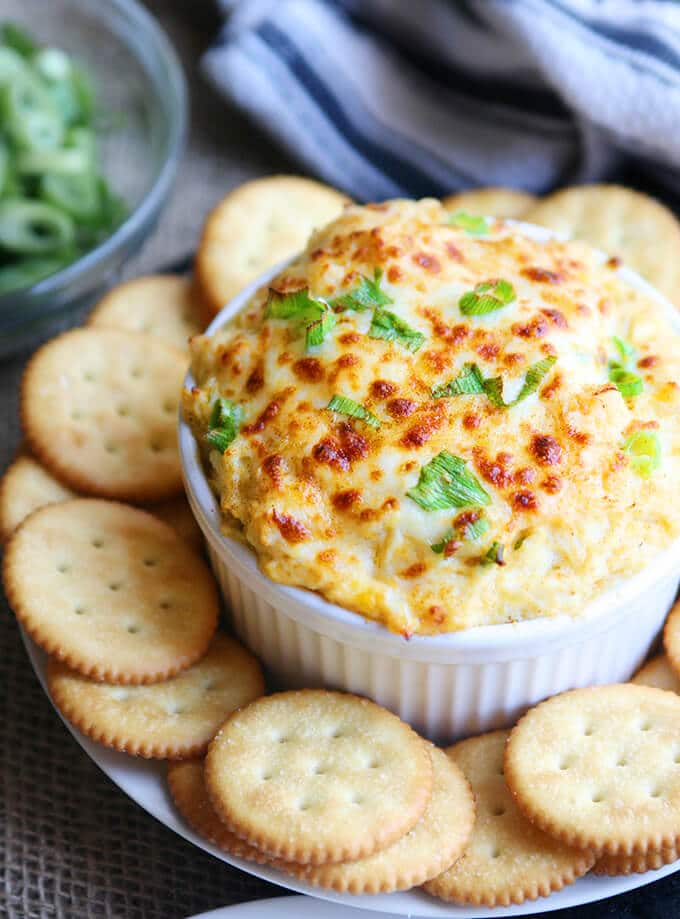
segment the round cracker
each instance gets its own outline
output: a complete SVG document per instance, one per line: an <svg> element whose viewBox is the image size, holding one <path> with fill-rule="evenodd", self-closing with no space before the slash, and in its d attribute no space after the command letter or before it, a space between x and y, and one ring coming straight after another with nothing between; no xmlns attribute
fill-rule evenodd
<svg viewBox="0 0 680 919"><path fill-rule="evenodd" d="M462 858L441 875L424 886L434 896L457 903L493 906L519 904L561 889L587 872L594 863L594 856L587 852L570 847L552 838L525 819L518 809L506 784L503 773L503 755L509 731L497 731L460 742L446 750L453 762L457 764L471 784L477 806L477 815L471 839Z"/></svg>
<svg viewBox="0 0 680 919"><path fill-rule="evenodd" d="M594 874L601 876L618 876L636 873L644 873L651 870L656 870L677 860L680 856L680 852L675 847L658 851L651 851L645 854L621 855L604 855L595 864L592 870Z"/></svg>
<svg viewBox="0 0 680 919"><path fill-rule="evenodd" d="M650 660L632 677L631 682L635 684L651 686L680 694L680 679L674 670L665 654L659 654Z"/></svg>
<svg viewBox="0 0 680 919"><path fill-rule="evenodd" d="M195 277L205 305L214 316L244 287L269 268L303 250L312 232L337 217L349 199L338 191L314 180L298 176L276 175L247 182L231 192L215 207L206 220L195 260Z"/></svg>
<svg viewBox="0 0 680 919"><path fill-rule="evenodd" d="M520 219L537 203L538 199L532 194L516 189L505 187L481 187L448 196L442 199L443 206L452 213L462 211L474 216Z"/></svg>
<svg viewBox="0 0 680 919"><path fill-rule="evenodd" d="M74 497L74 492L55 478L39 463L29 455L22 454L13 461L0 481L0 540L4 543L27 516L35 510L45 505Z"/></svg>
<svg viewBox="0 0 680 919"><path fill-rule="evenodd" d="M226 635L217 634L202 659L170 680L150 685L125 687L92 681L54 660L48 665L48 687L53 700L66 718L91 739L120 751L149 758L177 759L202 755L219 727L230 713L264 694L264 680L259 663L246 649Z"/></svg>
<svg viewBox="0 0 680 919"><path fill-rule="evenodd" d="M228 829L215 812L207 792L204 775L204 760L185 760L168 763L167 779L173 801L183 817L192 829L209 842L231 855L261 864L267 864L271 861L264 853L249 844Z"/></svg>
<svg viewBox="0 0 680 919"><path fill-rule="evenodd" d="M332 889L339 893L372 894L392 892L418 886L437 876L460 857L470 837L475 817L474 799L468 783L461 771L441 750L431 746L433 773L432 794L422 817L411 830L391 845L366 858L355 861L309 867L300 866L286 869L304 881L315 886Z"/></svg>
<svg viewBox="0 0 680 919"><path fill-rule="evenodd" d="M141 503L169 498L183 491L176 432L179 393L186 368L186 356L180 351L151 336L111 329L74 329L48 342L34 354L23 376L21 394L21 419L31 451L44 466L72 489L97 496Z"/></svg>
<svg viewBox="0 0 680 919"><path fill-rule="evenodd" d="M108 328L153 335L180 349L187 350L189 338L202 331L202 324L191 297L192 284L188 277L179 275L164 275L158 274L136 278L113 287L95 306L87 321L88 326Z"/></svg>
<svg viewBox="0 0 680 919"><path fill-rule="evenodd" d="M678 302L678 292L680 285L680 225L671 211L654 198L618 185L594 184L564 189L546 197L524 215L523 220L547 227L555 231L587 242L620 259L639 273L674 302Z"/></svg>
<svg viewBox="0 0 680 919"><path fill-rule="evenodd" d="M216 811L231 830L269 855L306 865L363 858L396 841L415 825L424 812L432 787L432 764L428 745L395 715L368 700L353 695L321 690L302 690L277 694L258 700L230 717L211 743L206 761L206 785Z"/></svg>
<svg viewBox="0 0 680 919"><path fill-rule="evenodd" d="M572 690L544 701L525 715L511 732L505 755L505 776L520 809L540 828L570 845L592 849L598 854L627 855L674 847L680 842L680 697L663 690L629 683Z"/></svg>
<svg viewBox="0 0 680 919"><path fill-rule="evenodd" d="M169 526L144 511L116 503L92 499L77 498L41 508L28 517L9 540L4 561L4 585L14 613L39 646L83 675L102 681L123 684L142 684L167 679L196 662L206 651L217 625L218 599L215 584L208 567Z"/></svg>

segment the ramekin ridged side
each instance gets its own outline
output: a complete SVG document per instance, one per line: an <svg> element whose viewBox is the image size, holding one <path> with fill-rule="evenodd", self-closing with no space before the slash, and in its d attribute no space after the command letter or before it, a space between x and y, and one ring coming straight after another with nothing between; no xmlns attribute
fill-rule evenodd
<svg viewBox="0 0 680 919"><path fill-rule="evenodd" d="M207 481L195 439L187 424L180 418L179 441L184 479L189 503L206 540L212 564L237 634L265 664L282 686L324 686L364 694L387 706L434 741L450 742L458 737L512 724L523 711L540 700L570 688L627 680L647 655L657 637L676 594L680 577L680 538L642 571L599 596L575 619L561 616L479 628L437 636L416 636L408 641L373 622L328 602L313 592L276 584L261 573L252 550L221 532L219 505ZM239 311L258 288L273 278L283 266L278 266L245 289L218 315L206 332L210 335ZM680 328L677 313L653 288L628 269L619 270L629 283L662 301L675 328ZM532 234L545 238L546 231L531 227ZM195 382L189 373L186 382L189 387Z"/></svg>

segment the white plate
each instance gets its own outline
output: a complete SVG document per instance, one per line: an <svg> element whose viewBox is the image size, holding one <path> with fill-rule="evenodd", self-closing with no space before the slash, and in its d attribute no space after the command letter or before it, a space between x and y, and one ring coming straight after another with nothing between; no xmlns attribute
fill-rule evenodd
<svg viewBox="0 0 680 919"><path fill-rule="evenodd" d="M369 896L340 895L303 884L278 871L229 856L194 833L177 813L170 798L165 780L165 767L162 762L131 757L111 750L93 742L62 719L83 749L111 780L141 807L166 826L197 846L225 862L255 876L295 891L363 910L373 910L389 916L446 917L453 919L501 919L535 914L589 903L635 889L679 870L680 861L643 874L617 878L586 876L558 893L518 906L489 908L457 907L434 900L420 891ZM22 636L35 672L48 695L45 679L47 657L22 630ZM319 905L318 919L327 919ZM328 912L328 919L336 914Z"/></svg>
<svg viewBox="0 0 680 919"><path fill-rule="evenodd" d="M345 905L339 905L299 896L280 897L224 907L191 917L191 919L345 919L365 917L366 913L347 909ZM398 914L391 913L385 914L385 919L398 919Z"/></svg>

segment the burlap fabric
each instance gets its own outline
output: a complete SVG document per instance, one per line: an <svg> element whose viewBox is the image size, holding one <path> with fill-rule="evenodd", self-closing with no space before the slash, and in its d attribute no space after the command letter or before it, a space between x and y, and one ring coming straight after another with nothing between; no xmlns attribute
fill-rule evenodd
<svg viewBox="0 0 680 919"><path fill-rule="evenodd" d="M95 919L178 919L222 905L275 895L281 891L206 855L168 830L126 798L81 751L52 709L33 674L11 614L3 600L0 612L0 915L18 919ZM149 0L148 4L164 24L184 58L192 89L193 120L188 153L172 200L153 239L127 273L132 274L150 270L184 254L195 239L206 210L228 188L250 175L288 169L287 162L207 90L196 75L196 62L211 30L203 24L208 0L173 4L160 0ZM680 914L680 876L604 904L553 914L564 919L667 919ZM0 366L0 470L6 467L20 438L17 417L17 387L26 354Z"/></svg>

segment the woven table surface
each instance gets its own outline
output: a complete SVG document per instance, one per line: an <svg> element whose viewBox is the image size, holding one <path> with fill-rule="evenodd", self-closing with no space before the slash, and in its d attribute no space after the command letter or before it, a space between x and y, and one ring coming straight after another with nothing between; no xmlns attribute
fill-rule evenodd
<svg viewBox="0 0 680 919"><path fill-rule="evenodd" d="M218 906L277 895L281 890L237 870L193 847L149 816L117 789L80 749L52 709L32 671L12 615L3 599L0 611L0 915L15 919L109 917L129 919L180 919ZM156 232L141 255L125 269L128 276L152 270L185 254L196 239L205 213L230 187L253 175L292 169L281 154L215 97L197 73L197 60L215 28L208 0L187 3L150 0L145 4L157 15L181 54L189 78L192 100L192 128L188 150L171 200ZM669 919L680 914L680 874L629 895L589 907L550 914L563 919ZM7 466L20 439L17 416L18 382L28 354L0 365L0 470Z"/></svg>

